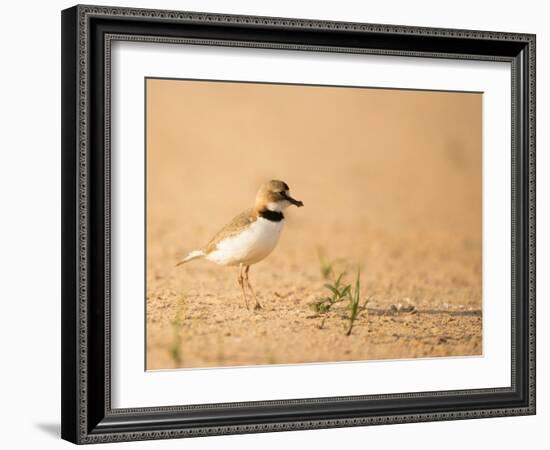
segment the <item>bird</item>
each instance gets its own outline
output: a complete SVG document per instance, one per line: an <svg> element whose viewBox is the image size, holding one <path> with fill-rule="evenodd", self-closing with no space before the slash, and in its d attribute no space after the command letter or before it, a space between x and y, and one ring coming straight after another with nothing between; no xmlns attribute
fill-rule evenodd
<svg viewBox="0 0 550 450"><path fill-rule="evenodd" d="M235 217L217 233L203 248L191 251L185 258L176 264L176 267L197 259L204 259L225 266L239 266L238 283L241 289L246 308L249 309L249 305L245 285L251 293L255 303L254 309L257 310L262 308L252 287L249 280L249 272L250 266L263 260L272 252L277 245L284 222L283 210L292 205L299 207L303 207L303 202L290 197L289 187L285 182L278 180L269 180L261 185L256 195L254 207L246 210Z"/></svg>

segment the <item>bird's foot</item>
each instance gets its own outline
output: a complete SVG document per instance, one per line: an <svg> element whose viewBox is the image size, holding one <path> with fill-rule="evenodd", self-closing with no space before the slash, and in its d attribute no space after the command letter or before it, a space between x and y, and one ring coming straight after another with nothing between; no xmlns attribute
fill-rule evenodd
<svg viewBox="0 0 550 450"><path fill-rule="evenodd" d="M261 304L258 302L256 302L254 309L255 310L261 310L262 308Z"/></svg>

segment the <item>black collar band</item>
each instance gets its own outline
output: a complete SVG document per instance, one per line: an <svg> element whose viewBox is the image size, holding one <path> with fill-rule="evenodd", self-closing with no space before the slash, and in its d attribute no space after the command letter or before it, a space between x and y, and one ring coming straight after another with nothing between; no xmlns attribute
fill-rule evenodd
<svg viewBox="0 0 550 450"><path fill-rule="evenodd" d="M259 216L267 220L275 222L279 222L284 219L284 216L282 212L273 211L266 209L264 209L259 212Z"/></svg>

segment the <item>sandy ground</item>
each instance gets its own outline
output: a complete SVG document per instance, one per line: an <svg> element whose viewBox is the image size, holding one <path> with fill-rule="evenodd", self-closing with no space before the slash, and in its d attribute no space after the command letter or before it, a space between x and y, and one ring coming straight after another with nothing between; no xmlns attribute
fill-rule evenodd
<svg viewBox="0 0 550 450"><path fill-rule="evenodd" d="M155 369L423 357L479 355L482 349L481 252L481 95L362 89L349 89L149 80L147 112L147 369ZM258 312L246 310L237 281L237 268L220 267L205 261L194 261L177 269L174 265L187 252L202 245L232 217L252 204L258 184L271 177L286 180L294 197L304 201L306 207L289 209L280 243L271 256L251 268L250 278L264 308ZM353 282L355 268L360 265L362 301L368 298L368 308L359 315L350 336L346 336L348 310L339 304L325 315L316 314L309 305L327 295L318 257L319 252L336 261L334 273L347 270L346 280ZM399 303L415 306L413 312L395 311Z"/></svg>

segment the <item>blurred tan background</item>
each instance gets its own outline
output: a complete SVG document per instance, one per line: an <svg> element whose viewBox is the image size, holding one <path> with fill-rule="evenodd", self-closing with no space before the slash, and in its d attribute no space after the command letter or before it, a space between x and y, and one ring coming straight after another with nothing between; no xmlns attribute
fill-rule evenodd
<svg viewBox="0 0 550 450"><path fill-rule="evenodd" d="M482 94L148 79L147 84L147 361L148 369L363 359L480 354L481 348L481 192ZM286 180L294 197L303 201L305 208L289 210L279 245L271 256L251 269L251 279L265 308L256 315L245 310L236 281L237 271L200 260L176 269L174 263L188 252L205 244L213 234L235 215L252 205L257 188L265 180L274 178ZM317 257L320 250L329 258L343 258L347 265L361 264L363 294L370 297L370 313L363 316L349 338L341 335L342 321L335 316L321 329L307 304L324 295ZM391 315L392 306L406 301L414 305L417 314Z"/></svg>

